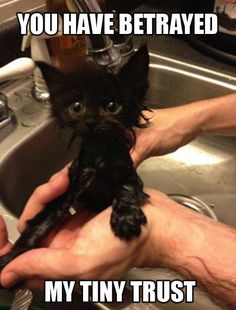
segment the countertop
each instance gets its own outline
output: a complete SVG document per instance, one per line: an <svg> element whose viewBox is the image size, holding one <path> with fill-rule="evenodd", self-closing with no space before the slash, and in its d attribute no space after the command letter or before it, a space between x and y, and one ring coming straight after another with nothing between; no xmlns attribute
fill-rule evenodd
<svg viewBox="0 0 236 310"><path fill-rule="evenodd" d="M137 41L148 42L148 46L150 51L154 50L160 55L176 59L182 61L201 66L214 70L219 71L223 73L236 75L236 66L228 64L222 61L220 61L200 51L191 45L188 40L188 36L153 35L152 35L150 36L138 36L134 37L134 40L137 45ZM149 1L148 4L142 5L137 8L134 12L163 12L170 13L170 1L159 1L161 2L153 1ZM177 11L176 6L172 11Z"/></svg>

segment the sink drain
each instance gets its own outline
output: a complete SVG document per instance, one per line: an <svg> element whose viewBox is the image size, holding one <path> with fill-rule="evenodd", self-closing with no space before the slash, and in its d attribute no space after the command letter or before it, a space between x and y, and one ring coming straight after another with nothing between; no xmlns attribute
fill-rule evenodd
<svg viewBox="0 0 236 310"><path fill-rule="evenodd" d="M214 219L217 220L217 218L215 214L210 207L200 200L194 197L190 196L181 195L175 194L169 194L168 196L172 199L178 203L195 211L202 214Z"/></svg>

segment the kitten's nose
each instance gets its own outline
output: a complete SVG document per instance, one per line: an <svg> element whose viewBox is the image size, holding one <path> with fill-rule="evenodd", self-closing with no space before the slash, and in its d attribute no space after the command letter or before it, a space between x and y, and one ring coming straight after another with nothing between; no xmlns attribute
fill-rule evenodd
<svg viewBox="0 0 236 310"><path fill-rule="evenodd" d="M89 129L92 129L96 126L97 122L93 119L89 119L91 120L87 120L86 124Z"/></svg>

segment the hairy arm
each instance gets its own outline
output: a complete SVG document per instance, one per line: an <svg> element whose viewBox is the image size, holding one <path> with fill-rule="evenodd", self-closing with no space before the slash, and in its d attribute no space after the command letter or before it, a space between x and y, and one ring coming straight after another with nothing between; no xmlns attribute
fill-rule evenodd
<svg viewBox="0 0 236 310"><path fill-rule="evenodd" d="M151 219L151 228L148 241L143 251L144 255L139 263L140 265L152 267L158 266L171 269L179 273L186 279L193 279L198 281L198 286L202 287L210 294L230 305L236 305L236 230L213 220L177 204L164 195L155 191L150 191L152 207L146 209L148 216L148 220Z"/></svg>
<svg viewBox="0 0 236 310"><path fill-rule="evenodd" d="M194 279L210 293L228 303L236 305L236 259L236 230L207 218L191 212L180 205L177 209L175 203L167 200L160 201L161 195L155 195L151 198L156 197L157 201L153 203L158 206L159 215L153 215L153 219L157 221L152 230L151 238L151 242L146 244L152 248L147 249L147 253L154 253L149 258L145 265L154 266L160 265L178 272L184 276ZM206 134L215 134L236 135L236 93L213 99L200 101L173 108L154 110L152 117L152 124L149 128L137 131L137 143L132 155L133 159L137 165L145 159L151 156L163 155L175 150L191 141L198 136ZM157 249L157 242L161 242L157 236L161 230L166 234L160 239L164 241L161 248L163 253L161 262L158 255L150 249ZM162 228L158 227L161 222Z"/></svg>
<svg viewBox="0 0 236 310"><path fill-rule="evenodd" d="M199 134L211 133L215 134L236 135L236 93L233 94L213 99L202 101L198 103L192 105L195 106L202 105L198 112L200 119L198 129Z"/></svg>
<svg viewBox="0 0 236 310"><path fill-rule="evenodd" d="M111 207L105 210L96 216L80 212L76 215L42 244L43 248L33 250L19 256L3 269L1 276L1 284L7 287L12 286L23 279L30 286L37 287L45 278L58 279L118 279L128 270L133 267L162 267L177 271L186 279L198 280L198 286L202 286L207 292L228 304L236 305L236 230L179 205L163 194L153 190L149 190L150 202L143 206L143 210L148 220L148 224L143 228L141 236L128 243L122 241L114 236L110 227ZM19 229L24 230L26 220L31 218L44 208L45 204L66 190L68 183L68 178L65 171L60 173L48 183L43 185L36 190L30 199L20 221ZM11 247L7 242L6 229L0 218L0 245L2 255Z"/></svg>
<svg viewBox="0 0 236 310"><path fill-rule="evenodd" d="M174 151L193 140L198 136L206 134L215 134L236 135L236 93L233 94L217 98L199 101L184 105L172 108L159 109L153 110L152 114L148 111L147 115L151 120L151 124L149 128L143 129L136 129L136 133L137 139L136 144L132 152L132 158L138 166L144 159L153 156L164 155Z"/></svg>

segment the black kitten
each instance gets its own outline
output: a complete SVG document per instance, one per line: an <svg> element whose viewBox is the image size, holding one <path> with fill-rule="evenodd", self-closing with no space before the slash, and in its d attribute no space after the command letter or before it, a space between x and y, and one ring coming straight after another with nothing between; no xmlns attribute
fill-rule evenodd
<svg viewBox="0 0 236 310"><path fill-rule="evenodd" d="M69 127L72 131L72 139L79 136L82 140L79 153L69 169L69 175L70 183L68 189L64 194L47 205L45 209L34 218L27 223L27 227L10 252L0 258L0 268L2 268L18 255L37 246L44 237L69 214L71 207L75 207L79 203L98 211L105 209L112 204L113 209L110 222L114 234L122 239L128 241L140 234L142 225L146 224L146 218L140 207L148 197L143 191L143 183L135 171L129 152L135 141L135 136L132 130L133 126L143 127L148 125L148 121L141 113L146 109L143 103L148 87L148 76L149 58L147 49L144 45L131 58L127 65L123 67L117 75L109 74L101 67L91 62L80 63L75 73L71 74L65 74L55 68L40 62L38 64L47 83L51 95L52 111L53 116L57 119L61 127Z"/></svg>

